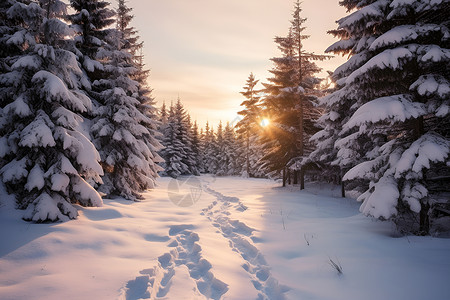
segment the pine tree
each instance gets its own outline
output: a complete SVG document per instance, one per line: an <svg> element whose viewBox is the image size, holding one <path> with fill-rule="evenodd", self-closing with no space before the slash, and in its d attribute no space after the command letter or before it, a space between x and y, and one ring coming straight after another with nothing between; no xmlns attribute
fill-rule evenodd
<svg viewBox="0 0 450 300"><path fill-rule="evenodd" d="M217 173L218 166L218 162L216 136L213 129L209 127L209 122L207 122L205 128L205 133L202 139L202 147L204 155L205 172L213 174Z"/></svg>
<svg viewBox="0 0 450 300"><path fill-rule="evenodd" d="M233 168L233 163L237 160L236 153L235 141L234 132L232 128L228 122L224 128L223 127L221 121L217 130L217 138L218 150L217 154L218 162L218 168L215 174L221 176L229 175L233 175L237 172Z"/></svg>
<svg viewBox="0 0 450 300"><path fill-rule="evenodd" d="M183 123L179 122L180 118L174 105L170 106L167 123L163 128L163 138L162 143L164 147L160 152L161 156L164 160L164 170L163 174L176 178L181 175L188 174L189 170L188 166L183 162L187 160L186 159L187 155L185 146L182 141L181 136L183 130L180 128Z"/></svg>
<svg viewBox="0 0 450 300"><path fill-rule="evenodd" d="M369 183L367 190L357 200L362 201L361 212L382 219L395 219L401 226L406 221L408 228L415 219L419 219L418 232L425 233L429 231L430 208L436 207L440 191L433 188L444 178L448 179L449 174L448 161L450 140L449 96L450 92L448 71L450 63L448 31L449 1L344 1L343 5L349 10L356 9L352 14L338 21L339 28L331 32L341 40L331 46L327 51L351 55L350 60L334 72L338 90L324 99L328 109L326 117L329 125L322 134L322 140L333 139L333 135L339 133L336 144L338 150L335 162L344 168L354 166L343 176L346 181L363 180Z"/></svg>
<svg viewBox="0 0 450 300"><path fill-rule="evenodd" d="M195 155L192 149L192 142L191 123L189 114L185 110L179 97L174 107L176 118L179 128L179 135L178 137L181 142L183 148L182 150L185 154L182 161L187 167L187 171L182 174L185 175L200 175L196 164Z"/></svg>
<svg viewBox="0 0 450 300"><path fill-rule="evenodd" d="M252 163L251 156L254 156L254 152L250 151L255 147L254 141L256 140L257 132L259 128L259 124L261 121L261 109L257 106L260 100L259 91L255 89L255 88L259 81L255 79L255 78L252 72L248 78L246 85L241 93L245 98L247 99L240 104L245 108L237 113L243 117L236 125L237 131L238 134L242 135L245 140L245 149L244 153L245 159L245 169L246 175L252 177L256 166Z"/></svg>
<svg viewBox="0 0 450 300"><path fill-rule="evenodd" d="M66 4L57 0L42 0L38 3L33 1L11 1L11 7L6 11L7 22L15 23L14 32L6 42L20 51L14 59L7 72L0 75L0 94L9 96L2 99L0 115L0 156L3 160L0 172L2 180L10 192L16 196L18 208L25 209L24 219L36 222L66 220L76 218L77 210L71 204L78 204L84 206L102 206L101 198L88 182L101 182L102 169L98 162L99 154L84 133L82 113L87 113L93 108L89 98L80 90L86 80L74 54L66 49L71 48L70 31L68 27L62 20L66 12Z"/></svg>
<svg viewBox="0 0 450 300"><path fill-rule="evenodd" d="M143 42L140 42L137 30L133 27L130 24L134 17L131 13L133 8L128 7L125 0L118 0L118 3L116 27L120 35L120 49L125 50L132 55L134 64L138 65L141 61L142 56L141 51L143 47Z"/></svg>
<svg viewBox="0 0 450 300"><path fill-rule="evenodd" d="M214 168L214 173L212 174L221 175L225 175L226 161L225 162L224 151L224 132L223 128L222 121L220 121L215 133L214 146L211 153L212 159L215 163Z"/></svg>
<svg viewBox="0 0 450 300"><path fill-rule="evenodd" d="M23 50L21 45L14 42L14 34L20 34L21 29L20 24L20 20L8 18L7 14L8 10L18 1L14 1L2 1L0 4L0 74L4 73L10 70L11 60L16 56L21 54ZM1 99L7 96L0 95ZM21 37L24 37L22 33Z"/></svg>
<svg viewBox="0 0 450 300"><path fill-rule="evenodd" d="M285 37L276 37L275 40L283 56L271 59L275 67L270 71L274 76L268 79L270 83L264 83L266 96L263 100L263 104L266 110L264 114L270 116L272 123L271 130L265 130L263 137L266 154L264 159L272 172L277 173L295 163L301 167L304 155L312 151L312 147L308 143L309 137L319 129L315 126L315 119L320 115L315 104L317 98L315 88L321 81L314 76L320 70L314 62L316 60L323 60L329 57L322 55L317 55L304 51L303 42L309 37L303 33L305 29L304 24L306 19L300 17L301 11L300 2L296 1L289 34Z"/></svg>
<svg viewBox="0 0 450 300"><path fill-rule="evenodd" d="M198 126L197 121L195 121L192 127L191 133L192 137L191 139L192 141L192 148L193 158L198 172L199 173L194 175L199 175L204 172L205 168L203 164L204 158L203 152L201 148L201 133L199 133L199 129Z"/></svg>
<svg viewBox="0 0 450 300"><path fill-rule="evenodd" d="M150 71L145 68L143 52L143 42L141 42L136 29L130 26L130 22L133 20L134 16L130 14L132 9L127 6L125 0L118 0L117 21L117 28L120 38L120 50L124 51L131 55L131 59L130 63L135 69L130 74L130 78L137 82L137 91L134 95L140 103L137 108L143 115L147 117L144 125L148 132L141 138L146 144L150 154L148 163L152 170L152 174L156 174L160 169L158 165L163 160L157 152L163 147L159 141L160 135L158 117L158 111L155 105L155 101L151 94L152 90L148 85L148 78ZM153 180L157 179L154 176Z"/></svg>
<svg viewBox="0 0 450 300"><path fill-rule="evenodd" d="M146 73L135 63L133 55L136 47L140 46L137 42L137 37L133 37L135 30L129 26L132 16L128 15L129 10L122 5L118 19L117 29L107 28L116 21L111 17L115 14L109 7L109 2L86 0L84 1L71 1L72 7L77 11L70 18L79 33L77 44L82 62L92 84L88 91L97 104L95 115L90 116L94 123L91 127L91 134L95 144L100 153L105 174L103 178L104 184L98 189L107 194L114 196L121 196L131 200L139 199L144 189L154 188L157 172L161 170L157 163L162 160L157 153L161 146L156 138L157 133L156 110L153 106L154 102L150 95L151 90L133 78L137 77L143 78Z"/></svg>
<svg viewBox="0 0 450 300"><path fill-rule="evenodd" d="M109 26L113 25L115 21L113 17L115 16L114 11L109 8L109 3L105 1L95 0L70 0L71 6L76 12L68 17L77 34L75 39L76 43L77 54L84 69L88 74L92 83L97 79L101 79L105 77L103 64L98 61L98 53L101 47L105 45L105 40L110 33Z"/></svg>
<svg viewBox="0 0 450 300"><path fill-rule="evenodd" d="M92 136L101 156L105 174L103 178L104 183L99 189L110 195L118 195L131 200L140 199L142 191L154 187L157 174L160 169L157 164L160 160L157 152L160 147L159 142L155 139L156 123L146 109L152 109L145 102L141 104L139 94L139 83L131 78L135 69L131 59L131 55L124 50L117 48L120 44L113 45L113 40L121 40L114 34L108 46L103 47L99 53L99 57L103 62L108 78L94 81L93 90L98 94L99 104L91 131Z"/></svg>

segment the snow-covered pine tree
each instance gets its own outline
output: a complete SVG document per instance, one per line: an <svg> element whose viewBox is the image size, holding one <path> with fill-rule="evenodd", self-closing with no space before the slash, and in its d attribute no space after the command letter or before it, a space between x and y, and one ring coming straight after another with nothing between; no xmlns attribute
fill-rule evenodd
<svg viewBox="0 0 450 300"><path fill-rule="evenodd" d="M181 161L187 166L187 171L181 174L186 175L199 175L198 169L196 164L195 155L192 150L192 142L191 123L189 114L185 110L180 98L179 98L174 106L174 110L179 129L179 133L178 138L180 141L183 148L182 152L186 154Z"/></svg>
<svg viewBox="0 0 450 300"><path fill-rule="evenodd" d="M263 140L265 144L265 155L263 159L274 175L290 166L295 172L303 166L302 162L305 155L312 151L312 147L308 143L309 137L318 130L315 125L315 120L320 115L315 103L317 99L315 89L321 81L314 75L321 70L313 61L327 59L325 55L317 55L304 51L303 44L308 37L304 32L306 19L300 17L302 11L298 0L295 7L288 35L284 37L276 37L275 41L282 53L282 57L276 57L271 59L274 64L272 71L273 77L268 79L269 83L264 83L266 95L262 102L265 109L264 114L271 117L271 129L264 131Z"/></svg>
<svg viewBox="0 0 450 300"><path fill-rule="evenodd" d="M233 163L235 163L237 159L236 155L235 138L233 129L227 121L225 128L223 128L221 121L217 130L217 142L219 150L217 154L218 162L218 168L215 174L221 176L230 175L234 175L238 171L233 169Z"/></svg>
<svg viewBox="0 0 450 300"><path fill-rule="evenodd" d="M273 69L269 71L273 74L273 77L268 79L269 83L263 83L266 94L262 101L264 109L263 115L270 116L271 122L271 129L263 132L262 139L265 155L263 159L268 167L271 174L275 175L285 168L292 158L298 156L297 149L296 133L298 130L298 119L297 112L295 108L298 101L297 82L294 78L296 66L293 64L294 56L294 45L291 32L286 38L282 37L276 37L275 41L278 45L282 53L282 57L276 57L271 59L274 64Z"/></svg>
<svg viewBox="0 0 450 300"><path fill-rule="evenodd" d="M212 150L211 156L216 158L215 159L216 165L215 164L214 173L212 174L221 175L226 175L226 171L228 170L227 162L224 155L225 153L224 130L223 126L222 121L220 121L216 131L215 134L215 140L214 147Z"/></svg>
<svg viewBox="0 0 450 300"><path fill-rule="evenodd" d="M191 132L192 138L192 151L195 163L196 168L197 166L198 174L195 175L200 175L200 173L204 173L205 168L204 167L203 163L204 159L204 155L202 150L201 147L201 134L198 127L197 121L194 121Z"/></svg>
<svg viewBox="0 0 450 300"><path fill-rule="evenodd" d="M406 223L410 230L413 220L418 220L417 233L429 233L430 208L435 208L439 199L439 190L433 188L439 180L448 180L449 176L448 158L450 149L449 82L450 51L448 21L450 17L450 2L443 0L429 1L379 0L375 1L346 1L341 3L349 10L356 9L354 12L338 21L339 28L331 33L341 39L329 48L329 52L351 54L350 60L335 71L338 89L325 100L329 108L327 120L343 124L336 145L338 150L337 161L342 167L356 165L345 174L344 180L368 180L368 190L357 199L363 202L360 209L364 214L383 219L394 219L401 225ZM331 125L324 135L324 139L339 131L339 126ZM449 191L441 181L440 190ZM346 119L344 113L352 117ZM444 202L448 206L448 197Z"/></svg>
<svg viewBox="0 0 450 300"><path fill-rule="evenodd" d="M165 124L167 124L168 120L168 114L169 116L165 102L164 101L159 112L159 119L160 127L161 127Z"/></svg>
<svg viewBox="0 0 450 300"><path fill-rule="evenodd" d="M165 167L166 169L165 159L163 155L163 151L165 147L164 137L165 139L168 124L169 114L165 103L164 101L161 107L158 112L158 121L159 119L158 130L159 134L158 135L158 140L162 146L163 147L159 150L158 155L162 158L160 163L159 164L162 168L163 170L158 174L167 175L164 171Z"/></svg>
<svg viewBox="0 0 450 300"><path fill-rule="evenodd" d="M240 104L245 108L241 111L237 113L242 116L242 119L236 124L237 132L245 142L244 154L245 160L245 172L246 176L254 177L254 174L257 168L256 163L262 156L255 160L255 156L259 154L254 151L257 146L257 142L259 138L258 132L260 128L259 124L261 121L261 109L258 105L260 100L259 91L255 89L255 88L259 81L255 79L255 78L252 72L248 78L244 89L241 93L246 99Z"/></svg>
<svg viewBox="0 0 450 300"><path fill-rule="evenodd" d="M213 128L210 128L208 121L205 127L205 131L201 142L204 155L204 164L205 172L215 174L217 170L217 148L216 139Z"/></svg>
<svg viewBox="0 0 450 300"><path fill-rule="evenodd" d="M98 61L97 56L100 47L101 47L106 43L105 39L110 33L109 27L114 24L115 20L114 19L115 12L109 8L109 2L98 0L70 0L71 7L75 10L74 14L67 16L77 34L75 38L77 48L79 52L77 54L84 70L88 73L91 82L98 79L102 79L105 75L103 74L104 70L103 65Z"/></svg>
<svg viewBox="0 0 450 300"><path fill-rule="evenodd" d="M132 21L134 17L131 13L133 8L128 7L125 0L118 0L117 16L116 27L119 32L121 36L121 43L120 48L130 53L135 58L135 63L138 61L140 52L143 46L143 43L139 41L139 36L137 36L137 31L134 27L130 26L130 22Z"/></svg>
<svg viewBox="0 0 450 300"><path fill-rule="evenodd" d="M244 140L242 139L242 135L238 135L233 127L227 123L227 126L225 129L225 137L229 136L228 140L231 140L231 148L230 153L231 151L230 158L231 158L229 175L248 176L246 172L246 158L245 153L246 149ZM250 162L256 171L257 166L254 164L252 159L250 159ZM251 155L252 156L256 153L252 152ZM229 129L227 128L229 125ZM249 149L252 150L252 148Z"/></svg>
<svg viewBox="0 0 450 300"><path fill-rule="evenodd" d="M9 96L2 99L0 115L0 155L3 159L0 171L1 178L10 192L16 196L18 208L25 209L24 219L36 222L66 220L76 218L78 212L71 204L79 204L85 206L102 206L102 199L87 181L101 182L102 169L98 162L99 154L84 133L81 115L93 108L90 99L80 91L86 80L74 54L64 49L70 48L71 40L66 38L72 34L69 28L62 20L66 12L66 5L58 0L40 0L39 2L31 1L12 1L5 15L9 21L17 25L12 35L4 36L6 43L22 50L12 61L9 71L0 75L0 94Z"/></svg>
<svg viewBox="0 0 450 300"><path fill-rule="evenodd" d="M188 166L182 161L186 161L187 154L185 150L185 147L180 137L182 131L180 127L181 124L178 119L174 105L172 104L170 107L167 121L166 125L162 127L163 132L162 133L163 137L162 139L162 143L164 147L160 152L161 157L165 160L164 165L164 170L163 174L176 178L181 175L186 174L189 172Z"/></svg>
<svg viewBox="0 0 450 300"><path fill-rule="evenodd" d="M252 174L251 172L252 177L263 178L267 177L269 172L265 166L264 168L264 163L262 159L264 152L261 143L259 133L250 138L250 166L252 166ZM244 145L243 140L238 138L238 142L241 146L241 153L245 153L242 150Z"/></svg>
<svg viewBox="0 0 450 300"><path fill-rule="evenodd" d="M163 148L159 140L160 135L158 117L158 111L155 105L155 101L151 94L152 90L148 85L148 78L150 71L145 68L143 52L143 44L137 34L139 32L133 27L130 24L134 17L131 13L132 9L127 6L126 1L122 0L118 0L118 3L116 27L119 35L120 50L124 51L131 55L131 64L134 69L130 74L130 78L137 82L137 93L133 94L140 103L137 108L141 113L147 117L144 126L148 130L142 137L142 141L146 144L148 149L151 153L150 158L149 165L152 170L152 174L157 174L161 169L158 164L164 161L157 152Z"/></svg>
<svg viewBox="0 0 450 300"><path fill-rule="evenodd" d="M197 162L198 160L198 154L197 150L194 150L193 139L194 139L193 124L192 124L190 115L187 113L186 121L184 126L186 129L186 133L184 136L184 143L186 147L187 154L187 158L186 163L188 165L189 169L189 174L198 176L200 174Z"/></svg>
<svg viewBox="0 0 450 300"><path fill-rule="evenodd" d="M0 4L0 74L4 73L10 70L11 60L16 56L21 54L23 50L22 45L18 45L10 41L15 32L20 31L21 29L19 20L10 19L7 15L7 12L17 1L10 0L12 1L2 1ZM3 99L4 96L0 95L0 99Z"/></svg>
<svg viewBox="0 0 450 300"><path fill-rule="evenodd" d="M157 176L157 172L161 170L157 164L160 160L158 155L159 143L155 138L156 124L146 111L146 106L139 101L139 83L131 78L136 69L133 65L132 56L125 50L120 49L120 34L113 30L108 44L99 49L97 57L103 63L104 72L108 76L104 79L96 80L93 84L93 90L97 95L99 103L91 130L92 137L96 146L100 153L105 174L103 178L104 184L98 189L109 195L121 196L127 199L134 200L141 198L141 193L145 190L154 187Z"/></svg>

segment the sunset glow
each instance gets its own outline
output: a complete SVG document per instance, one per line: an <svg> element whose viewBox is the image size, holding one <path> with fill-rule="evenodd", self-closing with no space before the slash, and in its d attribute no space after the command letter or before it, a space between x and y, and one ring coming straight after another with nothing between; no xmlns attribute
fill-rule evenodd
<svg viewBox="0 0 450 300"><path fill-rule="evenodd" d="M135 17L133 23L144 43L144 55L147 67L151 70L149 81L158 107L165 101L168 105L180 97L193 118L202 126L209 120L210 125L217 126L220 120L224 122L233 120L241 109L240 105L244 99L240 93L249 73L253 72L260 82L256 88L262 88L261 83L266 82L271 75L268 71L273 67L270 58L280 55L274 40L274 36L283 36L287 34L292 11L293 1L264 0L250 0L210 1L206 0L188 1L181 0L159 1L146 1L130 0L129 4L133 9ZM326 32L336 28L335 21L345 15L345 9L339 6L337 0L323 0L319 1L305 0L302 5L304 17L308 18L306 33L311 36L305 46L306 50L322 55L325 49L337 40ZM325 77L327 70L333 70L343 62L346 58L338 57L317 64L324 69L320 76Z"/></svg>
<svg viewBox="0 0 450 300"><path fill-rule="evenodd" d="M270 120L266 118L264 118L260 123L261 126L264 127L268 127L266 126L270 125Z"/></svg>

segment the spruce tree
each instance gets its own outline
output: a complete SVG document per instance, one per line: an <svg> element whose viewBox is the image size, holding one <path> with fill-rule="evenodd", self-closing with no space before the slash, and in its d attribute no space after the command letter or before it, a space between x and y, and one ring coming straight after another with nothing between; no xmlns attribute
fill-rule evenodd
<svg viewBox="0 0 450 300"><path fill-rule="evenodd" d="M235 140L234 131L228 122L222 131L222 123L220 123L217 132L217 141L219 150L217 154L218 158L218 170L216 171L216 175L223 176L229 175L233 175L240 172L234 168L236 162L238 158L236 155L236 144Z"/></svg>
<svg viewBox="0 0 450 300"><path fill-rule="evenodd" d="M137 42L137 37L133 37L135 30L128 25L132 18L128 9L123 7L124 3L120 3L117 29L107 28L114 23L114 13L107 2L87 0L81 1L72 0L71 3L76 12L70 18L78 32L77 45L84 68L89 77L92 86L88 90L89 95L95 100L96 105L95 114L88 116L92 119L91 134L94 142L100 153L104 170L103 185L98 189L107 195L120 196L132 200L140 199L142 191L154 187L157 173L161 168L156 164L162 160L157 153L161 146L156 138L157 133L156 110L153 106L154 102L150 95L151 90L142 83L133 79L138 78L143 81L146 71L139 68L134 59L135 50L141 46Z"/></svg>
<svg viewBox="0 0 450 300"><path fill-rule="evenodd" d="M92 136L101 156L105 174L103 178L104 183L99 189L109 195L117 195L132 200L140 199L142 191L154 187L157 174L160 169L157 164L160 160L157 152L160 148L159 142L155 139L156 125L155 121L147 111L146 103L141 103L139 95L139 83L131 78L135 70L131 55L124 50L119 48L120 42L114 45L113 42L119 40L120 34L111 35L111 41L99 51L98 57L102 61L109 77L94 82L93 89L98 94L99 104L91 131Z"/></svg>
<svg viewBox="0 0 450 300"><path fill-rule="evenodd" d="M163 136L162 143L164 147L160 152L161 155L164 160L164 170L163 174L176 178L184 174L188 174L189 170L188 166L184 162L187 156L186 149L181 138L181 134L183 130L180 128L182 124L179 121L179 116L177 115L177 111L173 104L170 106L167 123L163 128Z"/></svg>
<svg viewBox="0 0 450 300"><path fill-rule="evenodd" d="M125 0L118 0L117 16L116 27L120 35L120 49L125 50L132 55L134 64L139 64L142 58L141 51L143 47L143 42L140 42L137 30L133 27L130 24L134 17L131 13L133 9L128 7Z"/></svg>
<svg viewBox="0 0 450 300"><path fill-rule="evenodd" d="M257 135L259 128L259 124L261 121L261 110L258 105L260 100L259 91L255 89L255 88L259 81L255 79L255 78L252 72L248 77L244 91L240 93L247 99L240 104L245 108L243 110L237 113L243 117L236 125L237 133L241 135L245 141L245 149L244 153L245 161L245 168L246 176L254 177L256 167L254 164L254 159L250 158L256 154L252 151L256 146L254 142L257 140Z"/></svg>
<svg viewBox="0 0 450 300"><path fill-rule="evenodd" d="M202 147L204 155L204 160L205 172L215 174L217 170L217 161L218 159L217 154L217 150L216 139L215 134L213 128L210 128L208 121L205 127L205 132L202 138Z"/></svg>
<svg viewBox="0 0 450 300"><path fill-rule="evenodd" d="M0 117L0 155L3 159L0 174L9 192L16 196L18 209L25 209L24 219L36 222L61 221L75 218L78 212L72 204L87 206L102 206L101 198L88 182L101 182L102 169L98 162L100 156L83 131L83 118L79 115L89 112L92 108L91 100L81 91L86 80L74 54L66 49L71 48L72 40L66 38L72 33L63 21L66 11L66 4L57 0L42 0L38 3L33 1L11 1L11 6L6 13L7 22L15 23L13 35L7 40L7 44L12 45L20 52L13 60L7 72L0 75L0 87L2 98Z"/></svg>
<svg viewBox="0 0 450 300"><path fill-rule="evenodd" d="M115 14L113 10L109 8L109 3L105 1L95 0L70 0L71 7L75 10L75 13L67 17L77 33L75 39L79 57L84 70L88 73L91 82L104 77L104 68L101 62L99 62L97 56L100 48L107 43L105 40L110 33L109 27L115 23L114 18Z"/></svg>
<svg viewBox="0 0 450 300"><path fill-rule="evenodd" d="M314 61L327 59L329 57L306 52L303 45L308 36L304 34L306 19L300 17L302 11L298 0L295 7L288 35L284 37L276 37L275 40L283 56L271 59L275 67L270 71L274 76L268 79L270 83L264 83L266 96L263 100L264 114L271 117L271 129L264 131L263 140L265 147L266 154L263 159L272 172L276 174L288 167L301 168L304 156L312 151L312 145L308 144L309 139L318 129L315 124L315 120L320 115L316 107L317 93L315 89L321 81L314 75L320 71ZM298 167L291 166L295 163Z"/></svg>
<svg viewBox="0 0 450 300"><path fill-rule="evenodd" d="M226 163L226 159L224 156L224 150L225 146L224 139L224 133L222 121L220 121L218 126L217 127L215 134L214 144L211 153L211 158L213 162L215 162L213 175L214 174L219 175L225 175L225 172L227 168Z"/></svg>
<svg viewBox="0 0 450 300"><path fill-rule="evenodd" d="M191 146L192 144L192 148L193 158L198 172L199 173L194 175L200 175L200 173L203 173L205 169L203 164L204 158L203 152L201 148L201 134L198 127L197 121L195 121L192 127L191 132L192 137L191 139L192 141Z"/></svg>
<svg viewBox="0 0 450 300"><path fill-rule="evenodd" d="M182 147L181 151L185 154L183 157L182 161L187 167L187 171L181 174L186 175L199 175L196 163L195 155L192 149L192 142L191 123L189 114L185 110L180 98L179 97L174 107L175 114L178 125L179 130L178 139L180 140Z"/></svg>
<svg viewBox="0 0 450 300"><path fill-rule="evenodd" d="M338 21L339 28L331 32L341 40L329 47L328 52L350 54L351 59L334 72L338 90L324 99L328 109L326 119L329 125L321 135L322 143L339 133L335 144L338 150L335 162L342 167L352 167L343 178L348 181L362 180L368 182L367 190L357 199L362 202L361 212L382 219L394 219L401 225L411 227L416 219L417 232L428 233L430 224L430 209L438 206L440 201L447 206L449 202L438 195L447 189L438 188L449 175L448 160L450 146L449 135L449 69L450 63L448 31L450 12L449 1L344 1L343 5L349 10L356 8L354 12ZM320 146L324 149L330 146Z"/></svg>

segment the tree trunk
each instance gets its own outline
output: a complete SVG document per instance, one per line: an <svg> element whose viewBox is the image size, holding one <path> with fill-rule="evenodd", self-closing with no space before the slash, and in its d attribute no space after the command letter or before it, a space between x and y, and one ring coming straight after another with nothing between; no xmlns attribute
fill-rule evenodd
<svg viewBox="0 0 450 300"><path fill-rule="evenodd" d="M430 207L429 203L421 203L420 218L420 226L419 230L421 235L428 235L430 230L430 226L429 213Z"/></svg>
<svg viewBox="0 0 450 300"><path fill-rule="evenodd" d="M298 170L294 170L294 175L293 182L294 186L296 184L298 184Z"/></svg>
<svg viewBox="0 0 450 300"><path fill-rule="evenodd" d="M304 179L305 175L305 171L303 166L300 171L300 190L301 190L305 189L305 179L304 181L305 177Z"/></svg>
<svg viewBox="0 0 450 300"><path fill-rule="evenodd" d="M288 172L288 184L291 185L291 171L289 168L287 172Z"/></svg>
<svg viewBox="0 0 450 300"><path fill-rule="evenodd" d="M286 187L286 168L283 168L283 185L281 186Z"/></svg>
<svg viewBox="0 0 450 300"><path fill-rule="evenodd" d="M340 173L340 177L339 179L341 186L341 197L345 198L345 185L343 180L342 179L344 175L344 171L341 169Z"/></svg>

